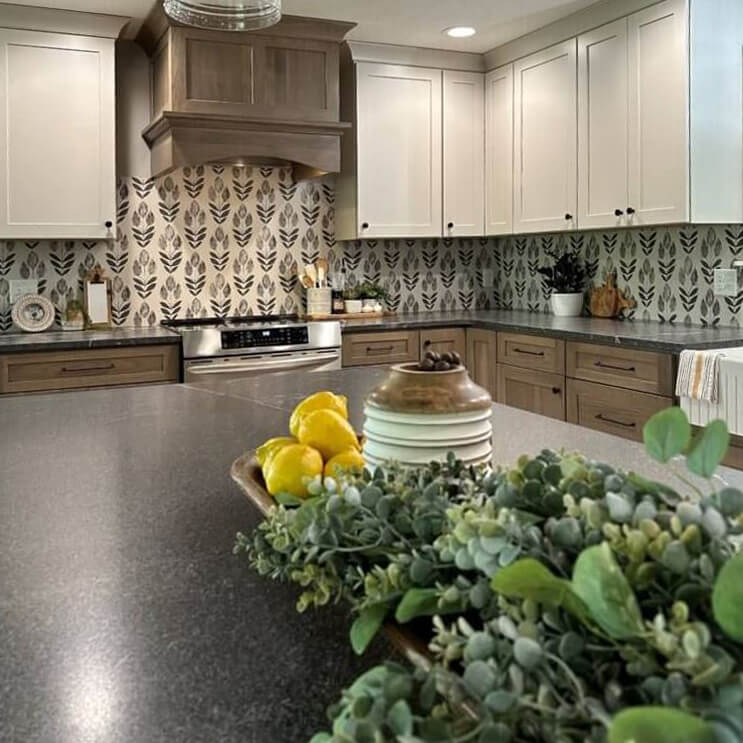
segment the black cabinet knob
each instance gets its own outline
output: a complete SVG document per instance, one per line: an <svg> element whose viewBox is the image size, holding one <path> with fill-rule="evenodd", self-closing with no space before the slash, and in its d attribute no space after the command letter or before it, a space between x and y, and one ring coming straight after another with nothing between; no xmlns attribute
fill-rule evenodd
<svg viewBox="0 0 743 743"><path fill-rule="evenodd" d="M363 230L364 229L365 230L369 228L369 223L367 222L363 222L361 226Z"/></svg>
<svg viewBox="0 0 743 743"><path fill-rule="evenodd" d="M627 214L629 215L633 215L637 212L636 211L633 207L628 207L626 211Z"/></svg>
<svg viewBox="0 0 743 743"><path fill-rule="evenodd" d="M615 209L614 214L616 217L620 217L624 215L624 211L620 209Z"/></svg>
<svg viewBox="0 0 743 743"><path fill-rule="evenodd" d="M107 229L111 229L113 225L113 223L111 220L107 220L104 224Z"/></svg>
<svg viewBox="0 0 743 743"><path fill-rule="evenodd" d="M450 230L454 228L454 224L453 222L449 222L447 225L447 228Z"/></svg>
<svg viewBox="0 0 743 743"><path fill-rule="evenodd" d="M553 387L552 390L553 394L560 394L561 392L561 388L557 387Z"/></svg>
<svg viewBox="0 0 743 743"><path fill-rule="evenodd" d="M573 217L573 215L569 213L566 213L565 216L565 220L568 221L572 221Z"/></svg>

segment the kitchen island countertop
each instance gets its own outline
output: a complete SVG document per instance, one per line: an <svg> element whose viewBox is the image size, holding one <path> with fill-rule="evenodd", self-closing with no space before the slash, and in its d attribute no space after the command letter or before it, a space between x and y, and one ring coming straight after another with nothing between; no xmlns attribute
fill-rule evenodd
<svg viewBox="0 0 743 743"><path fill-rule="evenodd" d="M211 385L167 385L0 399L0 523L0 576L3 606L0 615L0 699L1 739L10 743L37 743L217 741L224 743L299 743L324 726L324 709L356 675L392 652L382 639L361 659L355 658L348 645L349 613L341 606L301 615L295 612L296 590L257 576L245 561L230 554L236 530L251 531L261 516L228 477L231 462L249 448L286 430L290 410L301 397L324 388L349 395L353 423L360 426L363 397L385 373L378 369L350 369L332 372L276 375ZM493 408L495 459L505 463L545 447L576 449L655 478L666 477L663 467L649 461L640 445L496 404ZM722 470L731 483L743 486L743 473Z"/></svg>

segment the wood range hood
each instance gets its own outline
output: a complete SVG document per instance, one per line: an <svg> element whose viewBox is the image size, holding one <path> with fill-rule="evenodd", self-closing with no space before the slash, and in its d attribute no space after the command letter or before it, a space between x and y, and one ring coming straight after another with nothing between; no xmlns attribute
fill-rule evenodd
<svg viewBox="0 0 743 743"><path fill-rule="evenodd" d="M340 121L339 86L340 45L355 23L285 16L278 25L256 32L225 32L204 30L180 25L168 18L158 2L136 39L147 52L151 62L153 120L142 133L151 151L152 176L159 176L179 167L215 163L230 165L293 165L297 180L341 171L341 136L351 125Z"/></svg>

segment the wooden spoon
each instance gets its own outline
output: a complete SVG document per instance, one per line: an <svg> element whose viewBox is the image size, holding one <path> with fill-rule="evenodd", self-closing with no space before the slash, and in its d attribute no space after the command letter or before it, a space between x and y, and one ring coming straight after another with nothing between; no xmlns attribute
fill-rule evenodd
<svg viewBox="0 0 743 743"><path fill-rule="evenodd" d="M329 266L328 262L325 258L321 258L316 261L317 275L320 288L325 286L325 280L328 272Z"/></svg>
<svg viewBox="0 0 743 743"><path fill-rule="evenodd" d="M312 282L312 286L316 288L318 279L317 272L315 266L311 264L308 264L304 266L305 274L309 277Z"/></svg>

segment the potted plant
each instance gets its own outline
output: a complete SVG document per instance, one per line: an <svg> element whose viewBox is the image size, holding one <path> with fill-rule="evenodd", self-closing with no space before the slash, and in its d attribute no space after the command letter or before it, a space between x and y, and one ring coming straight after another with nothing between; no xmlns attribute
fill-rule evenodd
<svg viewBox="0 0 743 743"><path fill-rule="evenodd" d="M362 312L376 312L378 313L383 311L383 303L387 297L387 292L382 286L375 282L366 281L359 288L359 295L362 301Z"/></svg>
<svg viewBox="0 0 743 743"><path fill-rule="evenodd" d="M553 251L546 251L553 260L552 265L537 269L542 276L544 285L551 293L551 305L554 316L575 317L581 314L583 306L585 285L587 276L585 267L577 251L569 251L559 255Z"/></svg>
<svg viewBox="0 0 743 743"><path fill-rule="evenodd" d="M344 302L344 311L349 314L358 313L362 312L362 301L360 297L359 287L352 287L343 291Z"/></svg>

